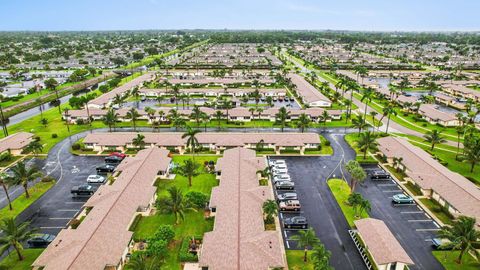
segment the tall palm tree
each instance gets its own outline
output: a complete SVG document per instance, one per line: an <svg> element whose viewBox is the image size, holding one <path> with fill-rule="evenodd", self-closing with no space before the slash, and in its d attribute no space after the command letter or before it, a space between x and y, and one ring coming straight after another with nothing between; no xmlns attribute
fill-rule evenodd
<svg viewBox="0 0 480 270"><path fill-rule="evenodd" d="M11 168L13 175L9 177L9 181L14 184L23 186L25 193L26 198L30 198L30 195L28 191L28 183L32 182L33 181L37 178L42 176L42 174L38 169L37 167L33 166L29 167L28 169L24 161L21 161Z"/></svg>
<svg viewBox="0 0 480 270"><path fill-rule="evenodd" d="M309 230L300 230L299 233L291 237L291 239L297 242L297 246L299 247L303 247L304 249L304 262L307 262L307 256L308 248L316 245L320 243L320 241L316 236L315 231L311 228L307 229Z"/></svg>
<svg viewBox="0 0 480 270"><path fill-rule="evenodd" d="M103 118L103 123L109 126L109 132L112 132L112 126L113 126L115 130L115 125L118 120L118 113L116 113L113 109L109 109Z"/></svg>
<svg viewBox="0 0 480 270"><path fill-rule="evenodd" d="M138 86L136 86L130 90L130 94L133 96L134 96L137 109L139 108L139 90Z"/></svg>
<svg viewBox="0 0 480 270"><path fill-rule="evenodd" d="M361 131L367 127L368 127L368 125L364 119L365 118L361 115L358 115L357 117L352 120L352 124L354 128L358 128L358 133L359 135Z"/></svg>
<svg viewBox="0 0 480 270"><path fill-rule="evenodd" d="M174 84L171 90L171 94L174 96L175 100L176 107L178 108L178 102L180 93L180 89L179 85L175 84L175 86Z"/></svg>
<svg viewBox="0 0 480 270"><path fill-rule="evenodd" d="M207 113L203 112L202 112L200 116L200 119L201 121L204 125L204 132L207 132L207 124L209 123L210 119L209 115Z"/></svg>
<svg viewBox="0 0 480 270"><path fill-rule="evenodd" d="M281 127L281 131L283 132L286 124L286 120L288 119L290 112L287 111L285 107L281 107L278 112L275 116L277 122L280 123Z"/></svg>
<svg viewBox="0 0 480 270"><path fill-rule="evenodd" d="M265 216L265 219L267 223L273 223L274 216L276 216L278 212L278 208L277 204L275 200L268 200L264 202L262 206L263 212Z"/></svg>
<svg viewBox="0 0 480 270"><path fill-rule="evenodd" d="M120 94L116 94L113 99L113 104L116 104L120 106L118 107L121 107L123 103L123 98Z"/></svg>
<svg viewBox="0 0 480 270"><path fill-rule="evenodd" d="M383 112L382 119L386 116L387 117L387 121L386 132L388 134L389 125L390 121L392 115L397 115L397 111L396 111L393 103L389 103L386 107L383 108Z"/></svg>
<svg viewBox="0 0 480 270"><path fill-rule="evenodd" d="M350 185L351 191L351 193L354 193L355 189L357 183L361 183L365 180L367 176L364 170L356 160L350 160L345 166L351 177Z"/></svg>
<svg viewBox="0 0 480 270"><path fill-rule="evenodd" d="M66 107L64 110L65 119L65 123L67 128L68 133L70 133L69 122L66 116L68 115L69 111L68 107L67 109Z"/></svg>
<svg viewBox="0 0 480 270"><path fill-rule="evenodd" d="M306 128L307 130L311 122L310 118L304 113L302 113L299 117L298 122L298 126L303 134L304 130L305 131Z"/></svg>
<svg viewBox="0 0 480 270"><path fill-rule="evenodd" d="M434 148L436 144L446 142L445 137L442 136L441 132L438 131L438 130L434 130L432 131L428 131L424 136L425 140L431 144L431 146L430 150L432 151Z"/></svg>
<svg viewBox="0 0 480 270"><path fill-rule="evenodd" d="M144 149L146 143L145 142L145 136L139 133L138 132L136 137L132 139L132 144L137 147L141 149Z"/></svg>
<svg viewBox="0 0 480 270"><path fill-rule="evenodd" d="M376 119L377 121L376 117L378 114L379 113L373 110L372 111L371 110L369 114L372 118L372 123L374 127L374 131L375 130L377 125L376 124Z"/></svg>
<svg viewBox="0 0 480 270"><path fill-rule="evenodd" d="M128 119L129 117L132 121L134 132L136 131L136 122L138 118L140 115L136 109L132 107L133 108L130 108L126 115Z"/></svg>
<svg viewBox="0 0 480 270"><path fill-rule="evenodd" d="M191 127L187 127L187 128L186 132L182 135L182 139L187 138L186 146L189 147L192 153L193 158L194 158L195 150L196 146L197 148L199 144L197 137L195 136L202 131L198 130L199 129L192 129Z"/></svg>
<svg viewBox="0 0 480 270"><path fill-rule="evenodd" d="M178 225L180 220L184 220L185 216L184 214L186 210L190 210L191 209L186 207L182 191L176 186L173 186L168 189L168 198L165 200L157 201L157 207L167 212L172 213L175 217L175 224Z"/></svg>
<svg viewBox="0 0 480 270"><path fill-rule="evenodd" d="M220 123L222 116L223 118L223 114L222 111L218 110L217 110L214 115L217 121L218 128L220 128L220 127L221 121Z"/></svg>
<svg viewBox="0 0 480 270"><path fill-rule="evenodd" d="M59 85L57 81L53 78L50 78L44 81L44 83L46 88L51 90L55 92L56 96L57 103L59 100L59 98L57 86ZM58 106L59 112L61 115L61 111L60 104Z"/></svg>
<svg viewBox="0 0 480 270"><path fill-rule="evenodd" d="M311 258L313 263L313 269L316 270L331 270L333 269L330 265L329 261L331 256L331 252L327 250L323 244L319 243L314 246L311 254Z"/></svg>
<svg viewBox="0 0 480 270"><path fill-rule="evenodd" d="M375 95L375 91L372 88L368 87L363 91L363 95L360 101L365 103L364 112L364 119L366 122L366 117L368 109L368 104L371 102Z"/></svg>
<svg viewBox="0 0 480 270"><path fill-rule="evenodd" d="M195 126L198 128L200 124L201 116L202 112L198 106L194 106L193 110L192 108L192 112L190 116L190 117L194 119L197 125Z"/></svg>
<svg viewBox="0 0 480 270"><path fill-rule="evenodd" d="M189 185L191 188L192 184L192 179L197 176L199 175L198 169L200 165L192 160L185 160L183 165L179 167L177 172L181 175L187 178L189 182Z"/></svg>
<svg viewBox="0 0 480 270"><path fill-rule="evenodd" d="M127 265L128 265L128 269L143 270L154 270L161 269L162 263L162 261L155 257L149 260L145 254L143 253L145 252L139 252L139 253L132 256L131 257Z"/></svg>
<svg viewBox="0 0 480 270"><path fill-rule="evenodd" d="M33 141L32 141L25 147L25 151L28 152L34 153L35 157L36 156L43 151L43 146L39 141L35 140Z"/></svg>
<svg viewBox="0 0 480 270"><path fill-rule="evenodd" d="M10 180L11 180L6 173L2 172L0 174L0 187L1 185L5 193L9 206L9 210L13 210L10 197L8 190L8 189L11 185Z"/></svg>
<svg viewBox="0 0 480 270"><path fill-rule="evenodd" d="M23 261L24 257L22 253L23 248L22 243L30 238L35 231L29 228L30 223L26 222L16 225L15 218L11 217L0 221L0 230L2 233L0 236L0 254L2 254L11 247L15 249L18 256L18 261Z"/></svg>
<svg viewBox="0 0 480 270"><path fill-rule="evenodd" d="M226 111L226 119L228 125L229 122L229 110L233 108L233 104L232 101L228 100L226 100L223 105Z"/></svg>
<svg viewBox="0 0 480 270"><path fill-rule="evenodd" d="M459 256L457 257L456 262L461 265L463 256L466 253L472 253L476 258L480 258L480 252L474 246L479 244L480 235L480 231L476 230L476 219L471 217L461 216L456 220L455 220L451 226L443 226L437 234L439 238L450 240L446 244L442 244L442 247L451 248L455 250L460 250Z"/></svg>
<svg viewBox="0 0 480 270"><path fill-rule="evenodd" d="M370 131L365 131L367 132L360 133L357 142L357 146L363 153L363 158L365 161L367 153L367 152L371 150L375 150L378 144L376 141L377 135L374 133Z"/></svg>
<svg viewBox="0 0 480 270"><path fill-rule="evenodd" d="M362 216L363 212L367 212L367 214L371 212L371 205L370 201L366 199L362 199L359 205L359 216Z"/></svg>

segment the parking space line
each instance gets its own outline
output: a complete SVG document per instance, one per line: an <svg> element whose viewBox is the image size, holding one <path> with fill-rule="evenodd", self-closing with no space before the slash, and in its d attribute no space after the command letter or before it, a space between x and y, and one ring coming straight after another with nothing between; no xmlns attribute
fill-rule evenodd
<svg viewBox="0 0 480 270"><path fill-rule="evenodd" d="M423 232L433 231L437 231L441 230L438 228L434 228L436 229L416 229L417 232Z"/></svg>
<svg viewBox="0 0 480 270"><path fill-rule="evenodd" d="M399 213L403 214L420 214L425 212L422 211L403 211Z"/></svg>
<svg viewBox="0 0 480 270"><path fill-rule="evenodd" d="M428 220L408 220L408 222L432 222L432 220L430 219L426 219Z"/></svg>
<svg viewBox="0 0 480 270"><path fill-rule="evenodd" d="M65 212L77 212L80 210L78 209L59 209L56 211Z"/></svg>
<svg viewBox="0 0 480 270"><path fill-rule="evenodd" d="M440 228L439 224L437 222L433 221L433 224L438 228Z"/></svg>
<svg viewBox="0 0 480 270"><path fill-rule="evenodd" d="M387 193L397 193L402 191L400 190L382 190L382 192Z"/></svg>
<svg viewBox="0 0 480 270"><path fill-rule="evenodd" d="M397 186L397 184L393 183L391 184L379 184L376 186L388 186L386 187L391 186Z"/></svg>
<svg viewBox="0 0 480 270"><path fill-rule="evenodd" d="M40 227L40 229L63 229L66 227L62 226L57 226L59 227L52 226L54 227Z"/></svg>
<svg viewBox="0 0 480 270"><path fill-rule="evenodd" d="M72 218L68 218L67 216L67 218L57 217L51 217L53 218L49 218L49 220L69 220L73 218L72 216Z"/></svg>
<svg viewBox="0 0 480 270"><path fill-rule="evenodd" d="M287 240L287 235L285 229L284 231L284 235Z"/></svg>
<svg viewBox="0 0 480 270"><path fill-rule="evenodd" d="M83 204L86 202L64 202L67 204Z"/></svg>
<svg viewBox="0 0 480 270"><path fill-rule="evenodd" d="M286 242L287 248L288 250L290 247L288 240L284 241Z"/></svg>

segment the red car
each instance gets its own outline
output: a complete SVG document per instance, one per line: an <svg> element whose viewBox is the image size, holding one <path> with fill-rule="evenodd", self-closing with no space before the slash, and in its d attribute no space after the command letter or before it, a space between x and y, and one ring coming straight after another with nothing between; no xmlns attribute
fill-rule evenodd
<svg viewBox="0 0 480 270"><path fill-rule="evenodd" d="M123 159L127 156L126 154L118 152L113 152L108 155L110 156L115 156L120 158Z"/></svg>

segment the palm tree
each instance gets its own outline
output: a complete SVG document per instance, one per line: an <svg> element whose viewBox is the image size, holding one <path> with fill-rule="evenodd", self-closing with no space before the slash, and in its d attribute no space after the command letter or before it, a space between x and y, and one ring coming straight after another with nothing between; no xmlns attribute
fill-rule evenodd
<svg viewBox="0 0 480 270"><path fill-rule="evenodd" d="M12 203L11 205L11 200L9 194L8 189L11 185L9 180L11 180L6 173L2 172L0 174L0 187L1 185L5 193L9 206L9 210L13 210Z"/></svg>
<svg viewBox="0 0 480 270"><path fill-rule="evenodd" d="M321 115L320 118L321 122L323 122L324 126L325 127L326 127L326 123L330 116L329 115L328 111L326 110L324 110Z"/></svg>
<svg viewBox="0 0 480 270"><path fill-rule="evenodd" d="M390 121L391 115L397 115L397 111L396 111L393 103L389 103L386 107L383 108L383 113L382 120L383 118L383 117L387 116L387 120L386 133L388 134L389 125Z"/></svg>
<svg viewBox="0 0 480 270"><path fill-rule="evenodd" d="M375 91L372 88L368 87L363 91L363 95L360 101L365 103L364 114L364 120L366 120L366 117L368 108L368 104L371 102L375 95Z"/></svg>
<svg viewBox="0 0 480 270"><path fill-rule="evenodd" d="M276 201L272 200L268 200L263 203L262 207L265 218L266 223L270 224L273 223L274 219L274 216L276 216L278 212L278 207Z"/></svg>
<svg viewBox="0 0 480 270"><path fill-rule="evenodd" d="M134 96L137 109L139 108L139 90L138 86L136 86L132 89L131 89L130 93L133 97Z"/></svg>
<svg viewBox="0 0 480 270"><path fill-rule="evenodd" d="M160 95L156 97L156 100L159 106L161 106L161 105L165 98L163 95Z"/></svg>
<svg viewBox="0 0 480 270"><path fill-rule="evenodd" d="M229 110L233 108L233 104L232 101L228 100L226 100L223 105L226 111L226 115L227 125L229 122Z"/></svg>
<svg viewBox="0 0 480 270"><path fill-rule="evenodd" d="M150 260L148 260L146 255L142 252L138 252L138 253L132 256L131 257L128 263L128 269L143 270L154 270L161 269L162 263L158 258L154 257Z"/></svg>
<svg viewBox="0 0 480 270"><path fill-rule="evenodd" d="M331 256L331 252L327 250L323 244L320 243L314 246L311 254L311 258L313 262L313 269L316 270L331 270L333 269L330 265L329 261Z"/></svg>
<svg viewBox="0 0 480 270"><path fill-rule="evenodd" d="M113 126L115 130L115 125L118 120L118 113L116 113L113 109L109 109L103 118L103 123L109 126L109 132L112 132L112 126Z"/></svg>
<svg viewBox="0 0 480 270"><path fill-rule="evenodd" d="M69 122L66 116L65 118L65 125L66 123L68 133L70 133ZM64 110L64 115L67 116L69 111L68 107L67 109L66 107Z"/></svg>
<svg viewBox="0 0 480 270"><path fill-rule="evenodd" d="M26 146L25 151L28 152L32 152L36 156L43 151L43 146L39 141L35 140L33 141L32 141Z"/></svg>
<svg viewBox="0 0 480 270"><path fill-rule="evenodd" d="M434 148L436 144L446 142L445 138L442 135L438 130L434 130L432 131L428 131L424 136L425 140L431 144L431 146L430 150L432 151Z"/></svg>
<svg viewBox="0 0 480 270"><path fill-rule="evenodd" d="M305 131L306 128L307 130L311 122L310 118L304 113L302 113L299 117L298 122L298 126L303 134L304 130Z"/></svg>
<svg viewBox="0 0 480 270"><path fill-rule="evenodd" d="M118 107L121 107L123 103L123 98L120 94L116 94L113 99L113 104L116 104L120 106Z"/></svg>
<svg viewBox="0 0 480 270"><path fill-rule="evenodd" d="M359 205L359 216L362 216L362 214L364 211L368 213L370 213L371 209L371 205L370 201L366 199L362 199L362 200Z"/></svg>
<svg viewBox="0 0 480 270"><path fill-rule="evenodd" d="M145 136L139 133L137 133L137 136L132 140L132 144L137 147L141 149L144 149L146 143L145 142Z"/></svg>
<svg viewBox="0 0 480 270"><path fill-rule="evenodd" d="M21 161L11 168L13 175L8 178L10 178L8 181L15 185L22 185L25 191L25 197L30 199L30 195L28 191L28 184L33 181L37 178L42 176L42 173L39 171L37 167L33 166L29 167L28 169L24 161Z"/></svg>
<svg viewBox="0 0 480 270"><path fill-rule="evenodd" d="M201 132L201 131L197 129L193 129L190 127L188 127L186 131L182 136L182 139L187 138L186 146L191 148L192 155L194 159L195 149L199 144L198 140L196 136L197 134Z"/></svg>
<svg viewBox="0 0 480 270"><path fill-rule="evenodd" d="M374 127L375 130L376 127L376 117L378 114L379 113L373 110L372 111L371 110L369 114L372 118L372 123Z"/></svg>
<svg viewBox="0 0 480 270"><path fill-rule="evenodd" d="M464 146L465 156L465 160L471 164L471 167L470 172L473 172L475 165L479 162L480 158L480 138L477 138L477 136L473 136L469 135L471 136L465 136Z"/></svg>
<svg viewBox="0 0 480 270"><path fill-rule="evenodd" d="M175 99L176 106L178 109L178 98L180 94L180 89L179 85L175 84L172 88L171 93L174 97Z"/></svg>
<svg viewBox="0 0 480 270"><path fill-rule="evenodd" d="M375 150L378 144L376 141L377 135L374 133L370 131L365 131L367 132L360 133L356 143L357 143L357 147L363 152L363 158L365 161L367 153L367 152L371 150Z"/></svg>
<svg viewBox="0 0 480 270"><path fill-rule="evenodd" d="M356 160L350 160L345 166L351 177L350 186L352 194L353 193L358 182L362 183L366 178L367 176L364 170L359 164Z"/></svg>
<svg viewBox="0 0 480 270"><path fill-rule="evenodd" d="M222 116L223 118L223 114L222 111L218 110L214 113L216 114L214 115L217 121L218 128L220 128L221 122L220 123Z"/></svg>
<svg viewBox="0 0 480 270"><path fill-rule="evenodd" d="M358 128L358 133L360 134L361 131L369 125L365 122L363 115L358 115L357 117L352 120L352 124L354 128Z"/></svg>
<svg viewBox="0 0 480 270"><path fill-rule="evenodd" d="M280 123L281 127L281 131L283 132L284 130L285 124L286 126L286 121L289 116L290 112L287 111L285 107L281 107L278 112L279 113L275 114L276 121Z"/></svg>
<svg viewBox="0 0 480 270"><path fill-rule="evenodd" d="M126 115L127 115L127 118L130 118L132 121L134 132L136 131L136 121L140 115L136 109L132 107L133 108L130 108Z"/></svg>
<svg viewBox="0 0 480 270"><path fill-rule="evenodd" d="M457 264L462 264L462 258L465 253L471 253L477 258L479 258L480 252L474 246L479 244L480 235L480 231L476 230L476 219L471 217L461 216L456 220L455 220L451 226L443 226L437 234L439 238L450 240L446 244L442 244L442 247L447 248L451 248L456 250L460 250L459 256L456 260Z"/></svg>
<svg viewBox="0 0 480 270"><path fill-rule="evenodd" d="M186 207L182 191L177 187L176 186L172 186L167 190L168 192L168 196L167 200L157 201L157 206L167 212L172 213L175 217L175 224L178 225L180 220L184 220L184 213L186 210L190 210L191 209Z"/></svg>
<svg viewBox="0 0 480 270"><path fill-rule="evenodd" d="M54 78L50 78L44 81L45 88L50 89L50 90L55 91L57 103L59 100L58 89L57 90L58 83ZM61 110L59 102L58 105L59 112L61 115Z"/></svg>
<svg viewBox="0 0 480 270"><path fill-rule="evenodd" d="M202 112L198 106L194 106L194 107L190 116L190 117L194 119L197 125L197 129L198 128L200 124L200 120Z"/></svg>
<svg viewBox="0 0 480 270"><path fill-rule="evenodd" d="M179 167L177 172L181 175L187 178L188 178L190 188L192 185L192 181L193 177L195 177L199 175L198 169L199 167L198 163L197 163L192 160L185 160L183 165Z"/></svg>
<svg viewBox="0 0 480 270"><path fill-rule="evenodd" d="M320 242L318 238L316 236L315 231L311 228L307 229L309 230L300 230L299 233L291 237L291 239L297 242L297 246L299 247L303 247L304 249L304 262L307 262L307 252L309 247L312 247L316 245Z"/></svg>
<svg viewBox="0 0 480 270"><path fill-rule="evenodd" d="M200 116L200 118L202 122L204 125L204 132L207 132L207 125L209 122L210 118L207 113L203 112L202 112Z"/></svg>
<svg viewBox="0 0 480 270"><path fill-rule="evenodd" d="M0 221L0 230L2 233L0 236L0 254L2 254L11 247L15 249L18 256L18 261L23 261L24 257L22 253L23 248L22 243L30 238L35 231L29 228L30 222L25 222L17 225L14 217L10 217Z"/></svg>

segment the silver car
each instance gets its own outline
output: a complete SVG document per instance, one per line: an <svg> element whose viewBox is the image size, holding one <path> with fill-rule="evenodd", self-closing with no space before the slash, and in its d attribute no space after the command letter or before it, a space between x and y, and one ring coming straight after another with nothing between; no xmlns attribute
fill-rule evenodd
<svg viewBox="0 0 480 270"><path fill-rule="evenodd" d="M105 181L105 177L98 175L89 175L87 179L87 183L104 183Z"/></svg>

